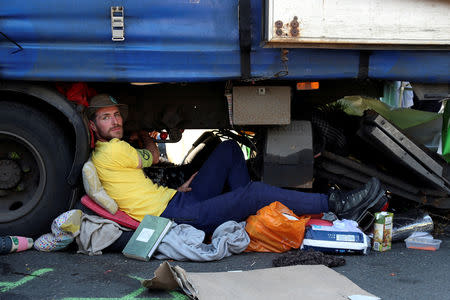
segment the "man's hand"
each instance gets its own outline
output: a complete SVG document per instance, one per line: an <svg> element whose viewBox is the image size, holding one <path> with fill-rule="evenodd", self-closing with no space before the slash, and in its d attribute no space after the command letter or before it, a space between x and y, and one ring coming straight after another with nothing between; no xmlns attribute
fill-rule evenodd
<svg viewBox="0 0 450 300"><path fill-rule="evenodd" d="M194 178L197 174L199 172L194 173L189 179L190 180L188 180L177 189L177 191L182 192L187 192L192 190L192 188L190 186L191 183Z"/></svg>

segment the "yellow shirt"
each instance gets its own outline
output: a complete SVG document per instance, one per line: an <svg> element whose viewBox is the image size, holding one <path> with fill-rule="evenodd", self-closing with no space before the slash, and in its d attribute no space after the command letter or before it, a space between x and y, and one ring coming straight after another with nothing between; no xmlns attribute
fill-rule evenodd
<svg viewBox="0 0 450 300"><path fill-rule="evenodd" d="M176 192L176 190L171 189L154 184L145 174L142 169L138 168L139 162L139 158L137 150L124 141L115 138L107 142L97 141L92 157L92 160L97 170L99 178L108 195L116 201L120 209L136 220L142 221L146 214L160 216L167 206L168 203Z"/></svg>

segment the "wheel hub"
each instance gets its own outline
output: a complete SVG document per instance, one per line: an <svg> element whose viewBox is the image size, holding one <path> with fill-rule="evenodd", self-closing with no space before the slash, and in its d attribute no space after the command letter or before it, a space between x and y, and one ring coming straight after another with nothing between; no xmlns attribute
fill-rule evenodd
<svg viewBox="0 0 450 300"><path fill-rule="evenodd" d="M18 184L20 182L21 178L21 169L17 162L16 162L12 160L4 159L5 160L0 160L0 189L8 189L12 188Z"/></svg>

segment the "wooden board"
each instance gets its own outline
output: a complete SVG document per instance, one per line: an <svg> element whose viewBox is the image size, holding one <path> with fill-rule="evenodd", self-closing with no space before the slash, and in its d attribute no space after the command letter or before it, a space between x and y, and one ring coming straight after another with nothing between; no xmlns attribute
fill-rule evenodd
<svg viewBox="0 0 450 300"><path fill-rule="evenodd" d="M366 0L362 1L346 0L266 0L265 12L266 16L265 31L266 47L330 47L377 48L381 47L392 48L450 48L450 0Z"/></svg>

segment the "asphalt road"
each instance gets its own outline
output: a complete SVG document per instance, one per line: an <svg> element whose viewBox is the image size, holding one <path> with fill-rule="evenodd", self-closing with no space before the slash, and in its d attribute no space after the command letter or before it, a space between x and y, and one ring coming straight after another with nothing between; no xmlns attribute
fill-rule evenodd
<svg viewBox="0 0 450 300"><path fill-rule="evenodd" d="M152 278L155 270L162 261L154 260L144 262L128 259L117 252L95 256L76 254L74 250L61 252L45 253L34 250L0 256L0 299L122 299L188 299L179 292L151 292L141 287L139 279ZM358 255L344 256L347 265L333 269L348 278L365 290L384 299L450 299L450 238L445 237L439 250L435 252L407 249L403 242L394 243L392 250L383 253L373 252L366 256ZM272 259L282 255L271 253L244 253L226 258L220 261L204 263L186 262L170 262L174 265L178 264L189 272L222 272L236 270L248 270L272 267Z"/></svg>

